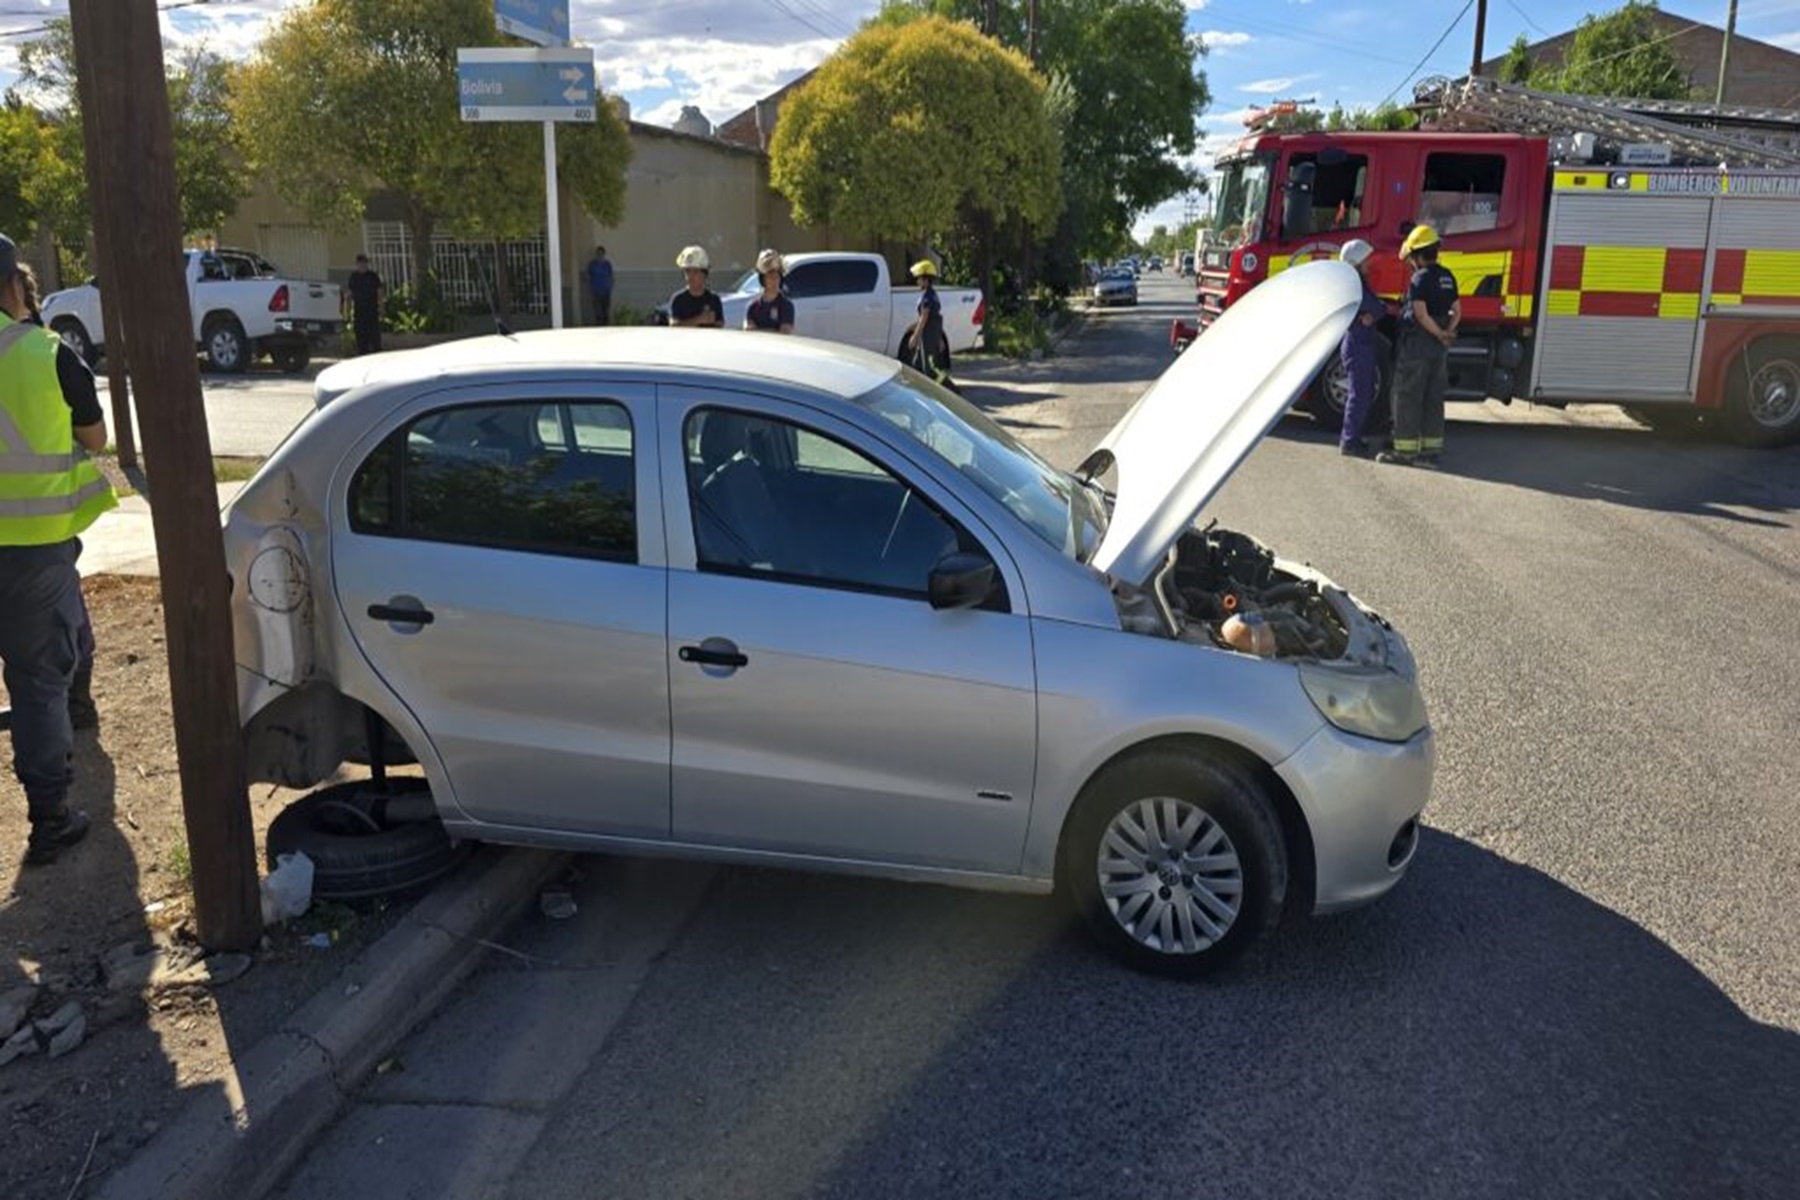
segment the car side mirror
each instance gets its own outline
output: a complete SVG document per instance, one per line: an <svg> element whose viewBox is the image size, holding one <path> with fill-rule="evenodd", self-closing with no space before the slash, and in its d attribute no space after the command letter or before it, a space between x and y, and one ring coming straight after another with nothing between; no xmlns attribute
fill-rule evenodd
<svg viewBox="0 0 1800 1200"><path fill-rule="evenodd" d="M931 570L928 582L928 597L932 608L941 610L973 608L983 604L991 594L997 579L997 567L990 557L981 553L958 551L945 556Z"/></svg>

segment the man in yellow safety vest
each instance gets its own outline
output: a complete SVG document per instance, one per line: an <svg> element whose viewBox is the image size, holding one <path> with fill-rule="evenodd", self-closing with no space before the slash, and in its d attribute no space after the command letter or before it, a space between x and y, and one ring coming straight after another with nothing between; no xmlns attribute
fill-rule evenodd
<svg viewBox="0 0 1800 1200"><path fill-rule="evenodd" d="M79 535L117 502L110 486L86 454L104 448L108 434L90 371L56 336L21 319L27 308L15 243L0 234L0 662L11 703L14 771L26 793L31 830L25 863L48 864L87 833L88 816L67 806L67 792L73 775L69 691L81 658L78 637L85 620L76 565L80 550Z"/></svg>

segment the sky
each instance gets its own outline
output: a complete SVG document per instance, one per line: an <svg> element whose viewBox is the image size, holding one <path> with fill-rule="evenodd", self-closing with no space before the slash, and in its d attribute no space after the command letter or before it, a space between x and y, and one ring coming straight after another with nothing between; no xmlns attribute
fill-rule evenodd
<svg viewBox="0 0 1800 1200"><path fill-rule="evenodd" d="M1192 164L1204 171L1215 151L1236 139L1249 108L1279 99L1311 99L1324 108L1371 106L1390 96L1408 99L1411 79L1467 72L1474 36L1473 3L1448 0L1185 0L1188 28L1209 48L1203 65L1214 100L1202 118L1203 143ZM637 120L668 125L690 104L719 123L818 64L878 6L877 0L570 0L574 36L593 46L602 87L627 98ZM199 43L227 57L248 57L271 20L304 0L190 0L162 16L167 44L179 48ZM1487 56L1499 54L1521 32L1533 41L1572 28L1585 13L1617 7L1615 0L1490 0L1486 36ZM17 46L44 17L66 13L67 0L0 0L0 89L14 82ZM1742 34L1800 51L1800 0L1740 0L1738 28ZM1727 0L1664 0L1664 11L1723 27ZM1179 197L1140 216L1135 227L1141 238L1159 223L1175 225L1184 213Z"/></svg>

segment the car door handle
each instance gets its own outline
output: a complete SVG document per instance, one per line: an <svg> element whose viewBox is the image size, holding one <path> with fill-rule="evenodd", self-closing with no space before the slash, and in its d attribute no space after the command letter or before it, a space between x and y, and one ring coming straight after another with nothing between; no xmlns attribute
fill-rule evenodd
<svg viewBox="0 0 1800 1200"><path fill-rule="evenodd" d="M398 624L430 625L434 620L434 614L429 610L416 606L400 606L389 604L371 604L367 610L368 616L377 620Z"/></svg>
<svg viewBox="0 0 1800 1200"><path fill-rule="evenodd" d="M690 645L679 647L678 656L681 661L704 666L716 666L737 669L747 666L749 660L745 655L735 649L729 650Z"/></svg>

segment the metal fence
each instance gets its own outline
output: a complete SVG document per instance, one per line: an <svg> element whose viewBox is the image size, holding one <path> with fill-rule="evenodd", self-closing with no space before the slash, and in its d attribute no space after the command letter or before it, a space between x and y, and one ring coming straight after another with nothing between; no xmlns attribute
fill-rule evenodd
<svg viewBox="0 0 1800 1200"><path fill-rule="evenodd" d="M505 242L465 241L441 233L432 236L431 262L441 295L457 312L486 313L490 307L489 288L500 288L499 262L505 261L505 280L513 313L542 314L549 312L547 250L543 236ZM391 291L412 287L412 237L403 222L365 221L363 227L365 253Z"/></svg>

